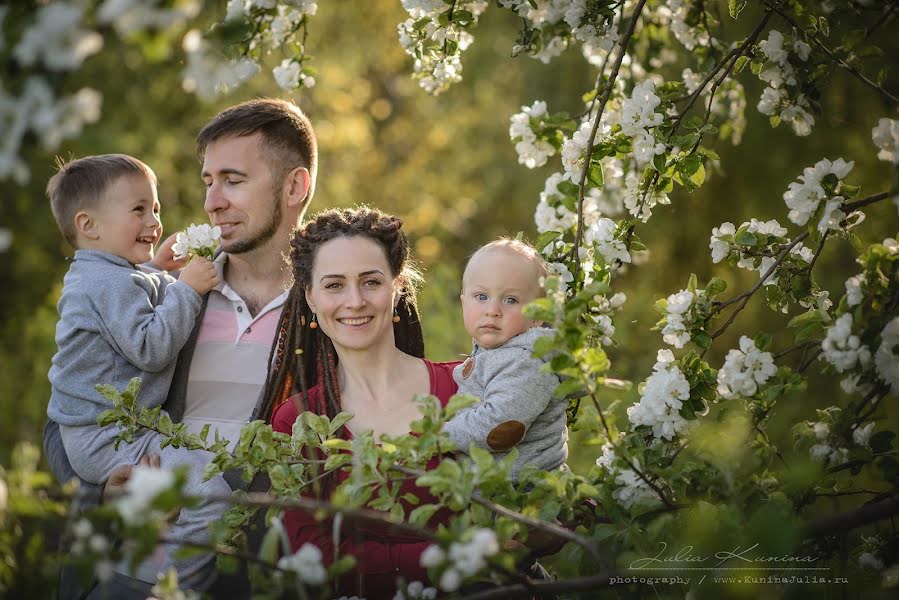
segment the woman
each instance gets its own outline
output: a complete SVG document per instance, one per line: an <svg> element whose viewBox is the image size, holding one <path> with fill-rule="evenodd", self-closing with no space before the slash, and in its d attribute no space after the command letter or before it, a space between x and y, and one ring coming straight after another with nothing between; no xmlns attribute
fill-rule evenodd
<svg viewBox="0 0 899 600"><path fill-rule="evenodd" d="M432 394L445 404L457 389L451 374L456 363L433 363L423 358L424 347L414 289L418 276L411 264L408 245L400 219L369 208L331 210L317 216L295 234L290 251L295 280L280 320L276 365L267 382L264 397L269 406L277 405L272 420L274 430L289 433L299 413L307 410L333 418L341 410L355 415L340 432L346 440L365 431L372 431L376 440L383 434L403 435L421 415L412 398L417 394ZM419 565L419 557L429 542L378 528L363 529L354 525L355 538L341 531L339 554L356 556L357 568L341 581L341 592L364 595L370 599L383 596L392 597L400 574L406 581L427 581L426 570ZM317 522L312 515L299 511L287 511L283 520L294 550L309 542L322 549L326 565L334 558L332 521ZM399 495L412 492L424 502L434 502L428 492L407 481ZM322 496L349 475L342 471L323 486ZM435 520L446 519L446 513L437 514Z"/></svg>

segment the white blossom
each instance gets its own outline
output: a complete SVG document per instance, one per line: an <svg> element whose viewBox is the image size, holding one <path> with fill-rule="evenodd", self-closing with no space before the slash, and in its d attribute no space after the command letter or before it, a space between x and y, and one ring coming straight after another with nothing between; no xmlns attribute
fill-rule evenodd
<svg viewBox="0 0 899 600"><path fill-rule="evenodd" d="M413 581L406 586L405 590L398 590L392 600L434 600L437 596L437 589L433 587L427 587L420 581Z"/></svg>
<svg viewBox="0 0 899 600"><path fill-rule="evenodd" d="M631 263L631 258L623 240L616 239L617 225L613 220L602 217L586 229L584 233L584 239L587 244L595 244L596 249L603 258L607 264L614 264L618 261L625 263Z"/></svg>
<svg viewBox="0 0 899 600"><path fill-rule="evenodd" d="M327 580L327 572L322 563L322 553L320 549L312 544L308 543L304 543L296 553L280 558L278 562L278 568L280 569L294 572L301 581L314 585L319 585L323 583Z"/></svg>
<svg viewBox="0 0 899 600"><path fill-rule="evenodd" d="M718 263L725 259L730 252L731 247L731 243L720 238L726 235L733 236L736 230L733 224L729 222L724 222L718 227L713 228L709 246L712 252L712 257L713 263Z"/></svg>
<svg viewBox="0 0 899 600"><path fill-rule="evenodd" d="M458 570L453 568L449 568L442 573L439 582L439 587L443 590L449 592L455 591L460 587L462 578Z"/></svg>
<svg viewBox="0 0 899 600"><path fill-rule="evenodd" d="M826 193L822 185L822 180L828 175L832 174L839 180L844 179L854 166L854 161L846 162L841 157L833 162L827 159L821 160L812 167L806 167L798 180L789 184L788 189L782 196L789 210L788 218L797 225L804 226L817 209L821 201L826 198Z"/></svg>
<svg viewBox="0 0 899 600"><path fill-rule="evenodd" d="M845 285L847 301L848 306L854 306L860 304L863 298L862 284L864 279L864 274L859 274L849 278L845 281Z"/></svg>
<svg viewBox="0 0 899 600"><path fill-rule="evenodd" d="M881 559L871 552L865 552L859 555L859 566L862 568L872 569L878 571L883 569L885 565Z"/></svg>
<svg viewBox="0 0 899 600"><path fill-rule="evenodd" d="M289 58L282 61L278 66L273 69L273 75L279 87L285 90L291 90L297 88L300 83L301 71L302 67L299 63Z"/></svg>
<svg viewBox="0 0 899 600"><path fill-rule="evenodd" d="M72 530L73 535L77 538L88 538L93 532L93 528L91 522L84 518L81 518L73 525Z"/></svg>
<svg viewBox="0 0 899 600"><path fill-rule="evenodd" d="M868 446L868 443L873 431L875 424L872 422L864 426L858 425L853 431L852 437L855 443L861 446Z"/></svg>
<svg viewBox="0 0 899 600"><path fill-rule="evenodd" d="M522 112L512 116L509 132L510 138L516 143L515 148L519 156L519 163L524 165L528 168L534 168L546 164L548 158L555 154L555 148L548 142L538 139L536 133L531 126L531 119L539 119L547 114L546 102L537 101L530 107L522 106Z"/></svg>
<svg viewBox="0 0 899 600"><path fill-rule="evenodd" d="M444 551L437 544L431 544L422 553L420 557L420 565L426 568L429 568L438 566L444 562L446 558Z"/></svg>
<svg viewBox="0 0 899 600"><path fill-rule="evenodd" d="M880 150L878 154L879 159L899 165L899 121L886 118L880 118L878 123L872 130L872 139L874 143Z"/></svg>
<svg viewBox="0 0 899 600"><path fill-rule="evenodd" d="M821 358L831 364L841 373L858 365L865 367L869 362L871 357L869 348L861 344L860 338L852 333L852 314L846 313L839 317L827 330L825 338L822 342L823 353Z"/></svg>
<svg viewBox="0 0 899 600"><path fill-rule="evenodd" d="M893 394L899 393L899 316L887 323L881 333L881 342L874 356L875 367L879 378L890 386Z"/></svg>
<svg viewBox="0 0 899 600"><path fill-rule="evenodd" d="M612 493L613 499L627 509L642 500L654 499L658 497L649 485L631 468L622 468L614 464L617 460L612 443L608 442L601 447L602 453L596 460L596 465L615 476L615 483L618 487ZM634 466L639 469L639 462L634 458Z"/></svg>
<svg viewBox="0 0 899 600"><path fill-rule="evenodd" d="M654 437L670 440L690 427L690 423L679 414L683 401L690 398L690 389L688 381L677 366L666 360L659 360L654 367L653 372L644 383L640 401L626 409L630 423L635 426L646 425L652 427ZM667 358L667 354L659 358Z"/></svg>
<svg viewBox="0 0 899 600"><path fill-rule="evenodd" d="M175 483L175 476L169 469L151 468L138 465L134 467L128 480L125 485L125 495L116 501L115 505L123 520L128 524L139 525L158 516L158 511L152 510L152 504L158 495L172 488Z"/></svg>
<svg viewBox="0 0 899 600"><path fill-rule="evenodd" d="M32 67L39 62L52 71L72 71L78 69L86 58L96 53L102 48L103 38L99 33L82 29L84 7L74 2L56 2L41 7L37 10L35 22L26 29L12 55L18 63L24 67Z"/></svg>
<svg viewBox="0 0 899 600"><path fill-rule="evenodd" d="M171 247L175 258L177 260L193 255L209 258L213 257L221 236L221 228L217 226L214 227L208 224L190 224L186 230L177 234L175 244Z"/></svg>
<svg viewBox="0 0 899 600"><path fill-rule="evenodd" d="M803 61L807 61L809 57L811 50L811 46L805 42L799 39L795 39L793 47L794 51L799 58Z"/></svg>
<svg viewBox="0 0 899 600"><path fill-rule="evenodd" d="M94 571L95 575L100 582L105 582L111 579L114 573L115 564L110 559L101 559L96 562L94 566Z"/></svg>
<svg viewBox="0 0 899 600"><path fill-rule="evenodd" d="M718 372L717 381L719 394L724 398L732 398L738 396L751 397L757 393L759 385L763 384L777 372L771 353L759 351L752 339L746 336L741 336L739 343L740 349L731 349L727 354L724 365Z"/></svg>
<svg viewBox="0 0 899 600"><path fill-rule="evenodd" d="M830 433L830 428L828 424L824 422L816 422L812 427L813 432L818 440L826 440Z"/></svg>

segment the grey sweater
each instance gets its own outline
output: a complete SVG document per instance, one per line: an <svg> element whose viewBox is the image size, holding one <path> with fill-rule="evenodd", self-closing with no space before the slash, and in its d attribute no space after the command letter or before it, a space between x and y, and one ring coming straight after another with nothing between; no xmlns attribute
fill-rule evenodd
<svg viewBox="0 0 899 600"><path fill-rule="evenodd" d="M546 361L532 356L535 341L542 336L552 335L554 330L546 328L532 328L494 349L484 349L475 343L470 357L452 372L460 393L470 394L481 398L479 403L461 411L444 425L444 430L462 451L467 451L472 444L495 454L497 459L504 458L513 447L518 447L519 456L512 469L511 476L515 480L524 464L532 464L542 469L551 470L560 467L567 458L567 450L566 400L553 398L553 393L560 380L555 374L540 371Z"/></svg>
<svg viewBox="0 0 899 600"><path fill-rule="evenodd" d="M139 396L140 405L148 407L161 406L167 398L179 351L191 335L202 304L200 295L188 285L176 280L166 273L146 273L135 268L125 259L98 250L78 250L65 277L58 308L60 317L56 330L58 352L54 355L49 373L51 396L47 413L52 421L69 426L94 425L100 413L111 406L94 388L95 384L109 384L119 389L124 388L132 377L141 377L143 382Z"/></svg>

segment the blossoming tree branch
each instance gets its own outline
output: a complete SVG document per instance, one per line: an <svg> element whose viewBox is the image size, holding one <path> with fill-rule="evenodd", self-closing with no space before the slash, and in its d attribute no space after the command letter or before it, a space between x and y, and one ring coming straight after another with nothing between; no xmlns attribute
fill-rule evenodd
<svg viewBox="0 0 899 600"><path fill-rule="evenodd" d="M272 481L269 493L236 494L215 539L224 569L235 556L263 574L260 591L329 598L331 581L354 566L353 557L340 557L326 569L314 545L292 554L276 514L282 508L303 507L350 522L376 519L433 541L421 560L439 591L456 594L465 582L488 578L498 585L489 598L516 597L525 592L594 590L665 548L692 547L697 556L752 547L741 559L765 574L775 559L858 576L858 588L899 585L899 538L888 522L899 510L894 401L899 395L899 244L894 237L862 244L866 219L896 222L899 155L899 100L868 41L877 31L895 27L897 4L847 0L813 3L790 0L707 2L694 0L401 0L408 17L395 28L422 94L453 94L485 10L498 11L521 27L507 43L512 59L551 62L563 52L581 52L596 76L583 84L583 109L573 116L537 99L510 117L509 134L523 168L555 167L541 192L535 191L536 246L553 266L544 297L526 308L530 316L553 325L558 333L536 347L563 378L557 396L579 396L569 406L570 428L597 445L595 467L557 474L525 469L518 487L507 478L515 454L496 464L488 453L472 452L473 465L448 458L426 473L423 465L451 445L440 424L474 399L459 397L442 410L434 398L423 398L414 437L336 439L349 414L330 420L305 412L288 437L257 421L246 426L232 453L226 441L193 434L155 410L137 410L138 380L126 390L100 388L115 407L102 417L103 424L119 423L125 443L139 427L150 427L170 436L171 443L214 453L207 476L238 467L248 482L262 472ZM735 292L718 276L704 282L685 273L682 289L660 290L657 302L659 341L652 370L638 386L631 406L605 402L606 391L627 389L606 353L617 346L617 315L627 299L617 288L622 275L646 261L654 240L640 237L649 221L671 203L674 189L692 192L727 169L715 148L741 142L749 109L801 137L810 135L822 116L821 91L841 72L882 100L883 115L870 115L870 144L837 157L809 154L806 168L782 186L782 212L721 223L708 232L709 262L757 273L757 283ZM167 9L107 0L90 9L64 1L45 6L11 45L14 62L38 72L72 71L101 45L87 21L122 32L154 21L183 35L185 90L203 95L225 93L257 74L269 52L285 54L271 74L285 90L314 85L306 39L317 9L316 2L230 1L216 28L205 33L190 26L200 9L188 1ZM164 533L164 513L182 502L178 473L137 471L122 498L72 524L73 561L103 576L122 552L106 536L133 539L145 554ZM29 131L49 150L99 117L99 92L87 89L56 99L49 79L36 75L4 103L7 116L42 107L32 119L3 118L7 131L0 177L28 178L18 146ZM564 576L552 583L528 581L515 570L530 535L564 540ZM852 244L856 269L840 289L823 288L814 270L825 247ZM243 527L259 509L267 509L270 528L258 553L244 549ZM406 511L398 494L403 478L415 478L439 501ZM840 380L825 408L806 408L803 393L812 377ZM301 495L323 477L342 468L353 472L325 503ZM741 330L741 311L752 301L772 310L770 331ZM883 186L864 190L853 181L855 163L882 161ZM397 598L432 598L438 590L399 579ZM427 528L429 517L444 505L457 513L448 526ZM776 441L770 432L785 419L793 434L789 442ZM66 61L35 41L50 37L65 47ZM836 37L836 24L849 17L860 27ZM177 581L161 578L158 593L174 593ZM706 360L712 346L726 356L720 365ZM754 78L763 91L751 98L744 85ZM719 348L734 332L739 334L736 347Z"/></svg>

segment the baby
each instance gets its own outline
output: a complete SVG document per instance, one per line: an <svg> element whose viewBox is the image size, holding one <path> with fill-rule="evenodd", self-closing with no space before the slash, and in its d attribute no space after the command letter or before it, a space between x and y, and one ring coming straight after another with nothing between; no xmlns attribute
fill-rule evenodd
<svg viewBox="0 0 899 600"><path fill-rule="evenodd" d="M467 451L472 444L494 453L497 459L504 457L513 447L518 447L519 455L510 473L514 481L524 465L531 464L546 471L562 467L567 457L566 400L552 397L559 380L555 374L541 371L545 360L532 357L535 341L542 336L553 335L553 330L542 326L542 322L529 320L522 313L522 307L543 295L540 279L548 275L548 266L533 247L519 240L499 239L480 248L470 258L464 271L461 298L465 328L473 340L472 354L453 373L459 392L480 397L479 403L461 411L444 425L444 430L462 451Z"/></svg>
<svg viewBox="0 0 899 600"><path fill-rule="evenodd" d="M116 426L99 427L96 418L111 405L95 390L95 384L111 384L121 391L132 377L142 377L139 405L151 408L161 406L167 397L178 354L190 335L202 305L202 296L220 282L214 263L204 259L189 263L176 280L166 272L148 273L135 267L150 261L162 233L154 172L142 162L128 155L114 154L88 157L68 162L50 179L47 190L54 216L65 239L77 250L63 282L56 333L57 350L48 375L52 388L47 417L59 423L62 441L74 471L86 482L104 484L114 466L124 463L136 464L147 453L159 454L162 467L188 466L188 482L184 492L191 495L227 495L232 491L221 477L203 483L202 474L209 457L203 452L161 446L163 435L148 430L115 450ZM218 519L226 506L223 502L205 502L197 507L182 509L167 537L200 543L209 542L208 525ZM212 561L212 555L196 556L174 562L181 582L190 586L192 577L205 577Z"/></svg>

